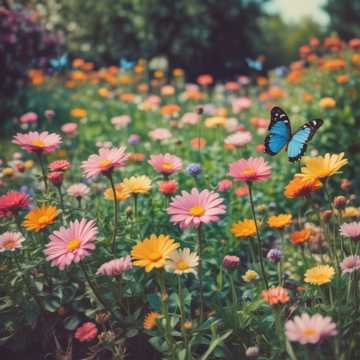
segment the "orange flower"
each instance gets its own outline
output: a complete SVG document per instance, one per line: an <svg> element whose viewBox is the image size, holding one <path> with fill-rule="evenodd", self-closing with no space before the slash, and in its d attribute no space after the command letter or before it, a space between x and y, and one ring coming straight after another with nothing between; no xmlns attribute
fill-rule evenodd
<svg viewBox="0 0 360 360"><path fill-rule="evenodd" d="M72 62L72 66L75 68L79 68L82 67L85 62L83 59L79 58L75 58Z"/></svg>
<svg viewBox="0 0 360 360"><path fill-rule="evenodd" d="M207 140L201 137L196 137L191 140L191 144L193 148L198 149L204 148L207 144Z"/></svg>
<svg viewBox="0 0 360 360"><path fill-rule="evenodd" d="M180 68L177 68L173 69L173 76L176 77L180 77L184 76L184 70Z"/></svg>
<svg viewBox="0 0 360 360"><path fill-rule="evenodd" d="M196 101L201 100L204 98L204 94L201 92L197 90L187 90L185 93L185 98L187 99Z"/></svg>
<svg viewBox="0 0 360 360"><path fill-rule="evenodd" d="M58 211L56 207L48 206L45 205L39 208L33 208L26 216L23 222L23 226L29 231L35 231L37 232L45 228L49 225L54 223L57 215Z"/></svg>
<svg viewBox="0 0 360 360"><path fill-rule="evenodd" d="M143 153L129 153L129 161L137 162L141 162L144 161L145 157L145 154Z"/></svg>
<svg viewBox="0 0 360 360"><path fill-rule="evenodd" d="M167 96L173 95L175 92L175 88L171 85L165 85L161 87L160 91L162 95Z"/></svg>
<svg viewBox="0 0 360 360"><path fill-rule="evenodd" d="M304 101L308 103L313 101L314 97L313 95L307 92L304 92L303 97Z"/></svg>
<svg viewBox="0 0 360 360"><path fill-rule="evenodd" d="M343 60L345 59L337 58L339 59L332 59L326 60L324 64L323 65L323 69L331 71L334 71L339 70L345 68L346 64L347 63Z"/></svg>
<svg viewBox="0 0 360 360"><path fill-rule="evenodd" d="M322 183L318 180L305 180L304 178L297 176L295 176L289 183L285 188L284 193L285 197L290 198L306 197L310 196L311 193L317 190L322 187Z"/></svg>
<svg viewBox="0 0 360 360"><path fill-rule="evenodd" d="M336 79L337 83L340 84L344 84L348 82L349 80L349 78L347 74L342 74L344 75L339 75Z"/></svg>
<svg viewBox="0 0 360 360"><path fill-rule="evenodd" d="M213 77L209 74L201 74L203 75L199 75L197 79L198 84L204 86L208 86L212 84L214 80Z"/></svg>
<svg viewBox="0 0 360 360"><path fill-rule="evenodd" d="M281 303L286 303L290 300L288 292L285 288L279 287L274 287L276 288L272 288L265 290L262 291L261 296L269 305L275 305Z"/></svg>
<svg viewBox="0 0 360 360"><path fill-rule="evenodd" d="M179 105L175 104L168 104L163 106L162 106L160 110L161 114L165 116L171 116L176 114L180 112L181 109Z"/></svg>
<svg viewBox="0 0 360 360"><path fill-rule="evenodd" d="M87 111L85 109L81 108L73 108L72 110L71 108L70 114L72 117L79 118L85 118L87 115Z"/></svg>
<svg viewBox="0 0 360 360"><path fill-rule="evenodd" d="M279 99L285 97L285 92L279 87L275 86L271 86L269 89L269 96L274 99Z"/></svg>
<svg viewBox="0 0 360 360"><path fill-rule="evenodd" d="M256 79L258 85L260 86L264 86L268 84L268 79L266 77L260 76Z"/></svg>
<svg viewBox="0 0 360 360"><path fill-rule="evenodd" d="M336 100L331 97L325 97L321 99L319 104L321 108L334 108L336 105Z"/></svg>
<svg viewBox="0 0 360 360"><path fill-rule="evenodd" d="M281 215L274 216L270 216L267 223L271 228L282 229L291 224L292 220L292 215L290 214L279 214Z"/></svg>
<svg viewBox="0 0 360 360"><path fill-rule="evenodd" d="M309 240L311 236L311 231L308 229L304 229L302 230L293 232L290 237L291 241L294 245L298 245L303 243Z"/></svg>
<svg viewBox="0 0 360 360"><path fill-rule="evenodd" d="M157 312L151 312L147 314L144 320L144 324L143 325L145 330L150 330L157 326L156 320L161 314Z"/></svg>
<svg viewBox="0 0 360 360"><path fill-rule="evenodd" d="M234 81L230 81L225 84L225 89L229 91L236 91L240 89L240 84Z"/></svg>
<svg viewBox="0 0 360 360"><path fill-rule="evenodd" d="M127 103L133 102L135 98L135 95L132 93L121 93L123 94L119 94L120 99L124 102Z"/></svg>
<svg viewBox="0 0 360 360"><path fill-rule="evenodd" d="M352 57L352 64L356 66L360 66L360 54L354 54Z"/></svg>

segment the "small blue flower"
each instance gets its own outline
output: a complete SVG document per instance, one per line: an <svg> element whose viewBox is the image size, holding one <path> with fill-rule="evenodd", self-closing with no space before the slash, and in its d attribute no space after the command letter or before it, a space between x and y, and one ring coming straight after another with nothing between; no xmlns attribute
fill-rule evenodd
<svg viewBox="0 0 360 360"><path fill-rule="evenodd" d="M202 172L202 166L200 164L196 163L191 163L193 164L188 165L186 170L190 176L194 176L194 177L198 175Z"/></svg>

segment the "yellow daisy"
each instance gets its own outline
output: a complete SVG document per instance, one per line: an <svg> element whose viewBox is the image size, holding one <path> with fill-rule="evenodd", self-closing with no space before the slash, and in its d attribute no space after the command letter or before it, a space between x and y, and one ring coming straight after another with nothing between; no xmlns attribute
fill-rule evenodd
<svg viewBox="0 0 360 360"><path fill-rule="evenodd" d="M130 192L129 191L122 183L119 183L115 185L115 187L116 197L117 201L123 201L127 200L130 196ZM110 200L114 200L114 198L113 189L110 187L105 190L104 195L105 199Z"/></svg>
<svg viewBox="0 0 360 360"><path fill-rule="evenodd" d="M259 279L259 277L258 273L252 270L247 270L245 274L242 277L242 278L245 282L249 282Z"/></svg>
<svg viewBox="0 0 360 360"><path fill-rule="evenodd" d="M171 253L179 247L179 244L177 243L167 235L153 235L136 244L132 249L131 254L135 266L144 267L146 272L149 272L155 268L164 268L167 259L170 257Z"/></svg>
<svg viewBox="0 0 360 360"><path fill-rule="evenodd" d="M231 231L234 236L239 238L246 237L250 237L256 235L256 228L255 223L253 220L249 219L244 219L246 220L243 220L233 224L231 228Z"/></svg>
<svg viewBox="0 0 360 360"><path fill-rule="evenodd" d="M335 272L334 268L328 265L319 265L309 269L305 272L305 276L304 281L311 284L316 285L322 285L330 282L334 276Z"/></svg>
<svg viewBox="0 0 360 360"><path fill-rule="evenodd" d="M149 177L142 175L144 176L133 176L129 178L124 179L122 183L125 189L131 194L147 193L150 191L151 187L151 181Z"/></svg>
<svg viewBox="0 0 360 360"><path fill-rule="evenodd" d="M348 163L348 160L344 158L344 153L336 154L330 154L328 152L325 156L309 157L304 157L303 161L305 165L302 169L302 173L298 175L304 178L304 179L309 180L324 179L335 174L344 166Z"/></svg>

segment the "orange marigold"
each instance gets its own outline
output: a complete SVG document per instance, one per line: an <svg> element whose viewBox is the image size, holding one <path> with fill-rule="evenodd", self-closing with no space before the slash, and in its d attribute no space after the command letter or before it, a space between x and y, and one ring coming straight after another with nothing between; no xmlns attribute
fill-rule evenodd
<svg viewBox="0 0 360 360"><path fill-rule="evenodd" d="M322 183L318 180L316 180L310 181L298 176L295 176L289 183L285 188L284 193L285 197L290 198L306 197L310 196L311 193L317 190L322 187Z"/></svg>
<svg viewBox="0 0 360 360"><path fill-rule="evenodd" d="M270 216L267 223L271 228L282 229L291 224L292 220L292 215L290 214L279 214L281 215L271 216Z"/></svg>
<svg viewBox="0 0 360 360"><path fill-rule="evenodd" d="M291 242L295 245L298 245L303 243L309 240L311 236L311 231L308 229L304 229L302 230L293 232L290 236L290 238Z"/></svg>
<svg viewBox="0 0 360 360"><path fill-rule="evenodd" d="M207 141L204 138L200 137L201 138L197 137L191 140L191 146L196 149L203 148L207 145Z"/></svg>
<svg viewBox="0 0 360 360"><path fill-rule="evenodd" d="M162 106L160 110L161 114L167 116L171 116L176 114L180 112L181 109L179 105L175 104L168 104L163 106Z"/></svg>
<svg viewBox="0 0 360 360"><path fill-rule="evenodd" d="M273 305L281 303L286 303L290 300L288 292L285 288L279 287L274 287L276 288L272 288L265 290L262 291L261 296L269 305Z"/></svg>

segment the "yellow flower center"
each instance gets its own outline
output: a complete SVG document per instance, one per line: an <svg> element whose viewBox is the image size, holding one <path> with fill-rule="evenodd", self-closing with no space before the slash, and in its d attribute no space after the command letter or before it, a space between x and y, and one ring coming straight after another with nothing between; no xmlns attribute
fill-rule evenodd
<svg viewBox="0 0 360 360"><path fill-rule="evenodd" d="M43 148L45 145L44 141L40 139L36 139L32 141L32 145L33 145L37 147Z"/></svg>
<svg viewBox="0 0 360 360"><path fill-rule="evenodd" d="M162 257L162 253L156 250L152 252L149 255L149 259L154 262L159 261Z"/></svg>
<svg viewBox="0 0 360 360"><path fill-rule="evenodd" d="M41 216L38 220L38 223L41 225L47 224L49 221L49 217L46 215Z"/></svg>
<svg viewBox="0 0 360 360"><path fill-rule="evenodd" d="M254 176L256 173L255 169L251 167L247 167L249 168L245 168L242 172L244 176Z"/></svg>
<svg viewBox="0 0 360 360"><path fill-rule="evenodd" d="M82 242L78 239L72 239L74 240L70 240L67 245L67 248L69 251L73 251L79 248L81 243Z"/></svg>
<svg viewBox="0 0 360 360"><path fill-rule="evenodd" d="M6 249L14 249L16 245L15 241L11 240L7 240L9 241L5 241L3 244L3 247Z"/></svg>
<svg viewBox="0 0 360 360"><path fill-rule="evenodd" d="M189 264L185 261L184 260L180 260L180 261L176 263L176 268L179 270L186 270L190 268Z"/></svg>
<svg viewBox="0 0 360 360"><path fill-rule="evenodd" d="M304 333L305 336L313 336L317 333L316 332L314 328L305 328L303 333Z"/></svg>
<svg viewBox="0 0 360 360"><path fill-rule="evenodd" d="M100 167L105 168L109 166L112 162L111 160L105 159L103 160L101 160L100 163Z"/></svg>
<svg viewBox="0 0 360 360"><path fill-rule="evenodd" d="M201 206L195 206L191 208L190 207L189 214L193 216L198 217L202 216L205 212L205 208Z"/></svg>
<svg viewBox="0 0 360 360"><path fill-rule="evenodd" d="M165 170L172 170L174 167L172 163L168 162L163 162L162 164L162 168Z"/></svg>

